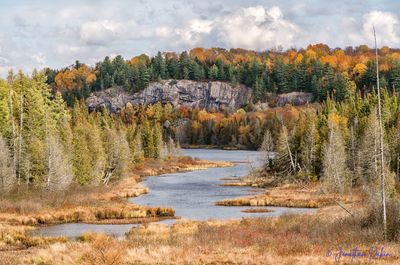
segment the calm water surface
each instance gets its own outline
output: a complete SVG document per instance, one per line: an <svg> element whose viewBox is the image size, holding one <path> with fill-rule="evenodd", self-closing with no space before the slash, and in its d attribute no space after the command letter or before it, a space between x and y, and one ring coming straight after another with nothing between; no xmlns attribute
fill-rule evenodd
<svg viewBox="0 0 400 265"><path fill-rule="evenodd" d="M135 198L130 198L129 201L137 204L149 206L159 206L172 207L175 211L175 215L182 218L196 220L221 219L230 219L246 217L273 216L281 215L284 213L298 213L306 211L312 211L313 209L292 208L278 207L267 207L275 211L270 213L243 213L242 210L250 207L232 207L216 206L215 202L220 200L253 194L250 187L238 187L220 186L224 181L220 178L237 178L245 176L250 172L252 168L256 168L262 165L262 153L254 151L199 149L184 149L181 154L207 160L236 162L235 166L226 168L213 168L198 171L168 174L156 176L147 177L142 183L149 188L150 192ZM62 235L70 237L75 237L85 232L102 232L108 234L119 236L123 236L133 225L105 225L91 224L74 223L45 227L35 230L34 233L47 236L58 236ZM174 220L166 220L162 223L172 223Z"/></svg>

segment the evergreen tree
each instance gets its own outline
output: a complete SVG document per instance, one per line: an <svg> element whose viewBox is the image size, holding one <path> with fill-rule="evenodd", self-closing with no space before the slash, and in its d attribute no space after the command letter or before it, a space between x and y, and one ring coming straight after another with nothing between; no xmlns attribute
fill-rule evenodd
<svg viewBox="0 0 400 265"><path fill-rule="evenodd" d="M209 72L209 79L213 80L217 80L218 78L218 68L215 64L211 66Z"/></svg>

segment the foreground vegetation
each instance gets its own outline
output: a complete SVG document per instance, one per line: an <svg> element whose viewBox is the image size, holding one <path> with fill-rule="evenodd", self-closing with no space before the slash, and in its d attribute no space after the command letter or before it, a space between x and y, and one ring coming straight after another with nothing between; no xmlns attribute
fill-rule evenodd
<svg viewBox="0 0 400 265"><path fill-rule="evenodd" d="M133 228L129 233L126 239L120 240L100 234L84 234L76 241L66 242L58 238L59 243L39 242L28 251L22 252L0 252L0 257L4 264L159 264L348 264L352 262L356 264L394 264L398 262L400 255L399 245L394 243L381 243L380 225L374 224L366 213L363 217L354 218L349 216L341 217L329 215L293 215L262 219L246 219L239 221L178 222L170 227L160 224L153 224L140 228ZM355 247L366 256L352 257L347 254L352 252ZM331 209L332 213L339 209Z"/></svg>

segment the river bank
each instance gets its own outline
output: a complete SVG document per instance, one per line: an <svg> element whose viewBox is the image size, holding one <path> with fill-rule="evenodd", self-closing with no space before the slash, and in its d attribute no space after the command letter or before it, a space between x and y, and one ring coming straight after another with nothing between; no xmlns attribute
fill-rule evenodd
<svg viewBox="0 0 400 265"><path fill-rule="evenodd" d="M363 199L362 193L359 191L350 195L334 194L333 193L327 194L323 193L319 183L309 183L311 184L303 185L288 184L275 187L271 187L266 189L265 193L254 195L224 200L216 202L216 205L223 206L264 206L287 207L312 208L318 208L335 205L338 202L345 204L355 204L360 203ZM252 185L251 182L233 182L226 185L246 186L258 186L254 184Z"/></svg>
<svg viewBox="0 0 400 265"><path fill-rule="evenodd" d="M90 223L105 224L110 222L122 224L136 222L141 224L130 229L126 237L118 238L100 233L91 233L83 232L75 241L62 236L51 237L39 236L28 234L34 227L21 225L13 226L8 224L0 225L0 260L5 264L178 264L338 264L335 258L341 248L347 253L356 247L368 255L371 248L384 246L384 252L391 255L382 257L373 256L370 262L368 256L358 257L353 262L360 264L367 262L374 264L395 264L399 257L400 251L398 244L381 242L380 226L368 223L368 215L360 204L362 197L354 195L346 199L333 194L325 195L320 192L318 184L302 185L283 185L279 187L264 189L237 185L236 187L219 185L222 180L231 182L240 181L248 170L244 163L239 163L232 167L230 163L193 159L189 161L181 160L159 163L149 160L145 165L135 168L131 177L116 183L107 190L94 190L85 195L87 206L105 207L117 202L150 209L162 202L173 207L175 215L198 218L202 216L218 216L218 220L194 221L182 219L176 220L171 224L153 223L163 216L135 218L115 218L94 220ZM200 158L221 159L221 156L236 162L240 156L242 160L251 160L241 151L200 151L195 152ZM303 214L299 212L282 212L277 205L315 207L320 208ZM183 174L167 174L160 177L144 177L160 174L210 168L206 171L193 171ZM356 217L351 216L336 203L337 199L352 210ZM217 197L227 204L236 205L231 207L214 206ZM339 264L352 262L351 258L343 254L339 259ZM258 194L243 197L234 195L248 193L253 190L257 190ZM223 219L232 216L241 216L237 213L246 214L246 218ZM160 197L161 194L173 195L176 190L178 197ZM268 218L251 218L258 215L271 216ZM122 231L123 235L129 228L125 227ZM126 198L143 194L133 199ZM73 206L72 200L67 202ZM62 204L55 202L53 206ZM186 211L193 208L194 212ZM265 208L264 204L272 207Z"/></svg>
<svg viewBox="0 0 400 265"><path fill-rule="evenodd" d="M134 223L146 221L146 217L153 222L155 218L174 217L174 210L166 207L155 207L141 206L134 204L128 202L127 198L137 196L148 192L147 188L139 183L145 177L152 175L158 175L175 172L179 172L206 169L212 167L227 167L232 165L231 163L214 161L197 160L185 157L178 158L172 158L166 161L147 160L144 164L132 168L130 177L111 184L107 187L84 187L76 186L67 191L59 193L47 191L35 190L22 190L17 194L11 197L5 197L1 198L0 209L0 222L4 224L33 226L76 222L97 223Z"/></svg>

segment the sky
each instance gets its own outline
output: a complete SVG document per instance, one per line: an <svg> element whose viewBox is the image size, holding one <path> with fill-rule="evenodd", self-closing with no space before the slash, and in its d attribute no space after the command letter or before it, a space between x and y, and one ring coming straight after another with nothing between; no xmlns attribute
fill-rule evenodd
<svg viewBox="0 0 400 265"><path fill-rule="evenodd" d="M308 44L325 43L332 47L357 46L361 44L373 45L372 26L376 27L378 38L378 46L400 47L400 1L394 0L356 0L352 1L294 0L231 0L227 1L217 0L154 0L150 1L138 0L0 0L0 75L5 76L10 69L29 71L46 67L59 68L69 66L77 60L92 65L106 56L122 55L127 59L142 53L153 55L160 51L174 51L178 52L196 47L204 47L243 48L261 51L272 48L305 48Z"/></svg>

